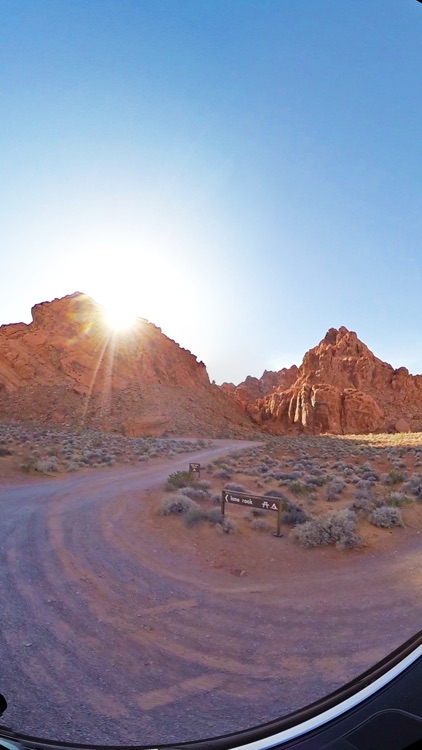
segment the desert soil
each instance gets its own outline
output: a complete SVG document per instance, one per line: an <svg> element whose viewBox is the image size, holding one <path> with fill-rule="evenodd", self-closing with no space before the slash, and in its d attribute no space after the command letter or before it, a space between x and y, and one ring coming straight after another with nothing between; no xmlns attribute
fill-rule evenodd
<svg viewBox="0 0 422 750"><path fill-rule="evenodd" d="M14 450L0 459L0 590L1 604L0 657L2 665L0 687L10 705L2 721L15 731L43 738L95 744L151 744L179 742L224 734L272 720L314 701L361 673L420 629L422 618L422 575L420 571L420 504L403 508L405 527L388 530L362 523L364 547L340 551L333 546L305 550L293 542L286 525L281 539L253 529L245 514L236 507L227 511L238 525L235 534L218 533L217 526L205 522L188 528L179 517L157 515L157 509L166 495L163 486L168 475L196 460L208 468L203 475L217 493L225 484L212 460L241 448L250 459L231 463L231 478L257 493L274 487L277 479L263 476L259 467L263 448L250 443L226 440L172 457L159 456L136 466L121 464L47 476L21 473ZM403 470L418 471L419 453L395 446L387 453L370 454L376 471L389 471L397 448ZM349 502L354 488L351 482L336 505L318 495L301 497L301 504L316 515ZM305 454L300 442L274 442L264 447L279 462L296 461ZM306 456L314 455L330 473L331 444L322 441L306 443ZM358 468L369 458L364 449L355 453L351 443L340 443L342 460L351 453ZM284 490L297 499L298 486L290 483ZM244 470L253 459L259 465L255 473Z"/></svg>

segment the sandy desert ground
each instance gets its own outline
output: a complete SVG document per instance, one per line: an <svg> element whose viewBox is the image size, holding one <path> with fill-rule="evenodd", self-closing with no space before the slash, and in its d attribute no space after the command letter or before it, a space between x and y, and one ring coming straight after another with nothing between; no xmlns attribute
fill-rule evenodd
<svg viewBox="0 0 422 750"><path fill-rule="evenodd" d="M2 625L0 629L1 689L10 703L3 722L15 730L34 736L78 742L137 744L179 742L227 733L282 716L324 695L359 674L420 629L422 618L420 535L422 524L422 435L298 438L276 438L258 443L139 439L133 441L86 431L75 434L3 424L0 433L0 578ZM229 485L258 494L281 493L286 507L281 538L274 537L275 514L252 515L249 510L228 506L225 527L218 518L220 490ZM164 487L170 474L186 469L190 460L202 462L200 485L170 491ZM175 494L191 500L190 513L161 515ZM293 523L309 519L318 533L294 538ZM341 529L321 547L300 546L320 537L321 529ZM327 525L323 517L341 511L341 524ZM374 526L374 518L391 525Z"/></svg>

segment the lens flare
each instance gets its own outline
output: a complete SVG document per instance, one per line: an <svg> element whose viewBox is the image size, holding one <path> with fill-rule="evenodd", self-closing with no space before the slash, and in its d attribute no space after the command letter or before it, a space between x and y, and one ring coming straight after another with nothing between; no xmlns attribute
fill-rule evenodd
<svg viewBox="0 0 422 750"><path fill-rule="evenodd" d="M137 317L133 311L127 307L120 305L112 305L104 308L104 319L108 327L115 332L124 332L129 330L135 325Z"/></svg>

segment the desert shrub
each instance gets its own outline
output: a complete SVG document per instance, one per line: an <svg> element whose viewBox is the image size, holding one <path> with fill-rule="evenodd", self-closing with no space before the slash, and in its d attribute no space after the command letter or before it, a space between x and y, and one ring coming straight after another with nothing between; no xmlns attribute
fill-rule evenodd
<svg viewBox="0 0 422 750"><path fill-rule="evenodd" d="M12 455L12 451L10 451L7 447L1 446L0 447L0 457Z"/></svg>
<svg viewBox="0 0 422 750"><path fill-rule="evenodd" d="M305 499L307 504L310 505L314 505L318 500L319 499L317 494L313 493L310 493Z"/></svg>
<svg viewBox="0 0 422 750"><path fill-rule="evenodd" d="M195 486L199 489L206 491L211 489L212 487L212 483L207 480L202 479L195 482Z"/></svg>
<svg viewBox="0 0 422 750"><path fill-rule="evenodd" d="M196 488L197 487L189 487L183 488L183 494L188 497L194 500L199 501L209 500L209 494L205 490Z"/></svg>
<svg viewBox="0 0 422 750"><path fill-rule="evenodd" d="M230 492L247 493L247 490L243 485L235 483L228 483L225 485L225 489L229 490Z"/></svg>
<svg viewBox="0 0 422 750"><path fill-rule="evenodd" d="M345 486L345 482L339 478L335 478L327 485L326 490L326 497L327 501L335 501L339 499L339 496L342 492Z"/></svg>
<svg viewBox="0 0 422 750"><path fill-rule="evenodd" d="M173 514L180 515L187 513L190 509L195 508L200 509L200 507L194 500L181 493L176 494L164 498L158 508L157 513L164 516Z"/></svg>
<svg viewBox="0 0 422 750"><path fill-rule="evenodd" d="M372 471L368 471L361 474L362 478L367 481L371 483L375 483L379 480L379 476L376 472Z"/></svg>
<svg viewBox="0 0 422 750"><path fill-rule="evenodd" d="M58 463L56 457L51 457L49 458L32 460L32 467L28 470L33 470L37 472L45 474L52 473L58 471Z"/></svg>
<svg viewBox="0 0 422 750"><path fill-rule="evenodd" d="M294 469L294 470L290 472L290 480L294 480L293 481L302 479L303 475L303 471L299 469Z"/></svg>
<svg viewBox="0 0 422 750"><path fill-rule="evenodd" d="M402 460L397 460L393 462L397 468L398 469L405 469L406 467L406 463Z"/></svg>
<svg viewBox="0 0 422 750"><path fill-rule="evenodd" d="M20 470L26 473L29 473L35 470L34 468L35 466L35 461L36 459L32 457L29 457L23 461L19 466Z"/></svg>
<svg viewBox="0 0 422 750"><path fill-rule="evenodd" d="M394 485L402 483L405 479L405 473L396 469L394 469L385 474L382 474L380 478L383 483L390 485Z"/></svg>
<svg viewBox="0 0 422 750"><path fill-rule="evenodd" d="M219 466L223 468L227 468L227 466L226 459L222 457L218 457L216 458L215 458L213 462L212 462L214 466Z"/></svg>
<svg viewBox="0 0 422 750"><path fill-rule="evenodd" d="M358 517L356 513L349 509L344 509L336 513L328 514L319 518L313 519L295 527L291 533L292 538L301 546L308 547L312 547L335 544L338 549L350 548L355 548L361 546L361 539L357 533L357 527Z"/></svg>
<svg viewBox="0 0 422 750"><path fill-rule="evenodd" d="M358 515L351 510L346 508L333 515L331 521L331 535L335 541L336 547L340 549L361 547L362 540L357 531Z"/></svg>
<svg viewBox="0 0 422 750"><path fill-rule="evenodd" d="M412 499L410 498L402 492L393 492L385 498L385 504L391 507L401 507L408 504L412 502Z"/></svg>
<svg viewBox="0 0 422 750"><path fill-rule="evenodd" d="M189 471L178 471L169 475L165 487L166 491L171 491L176 489L180 489L192 485L195 481L192 475Z"/></svg>
<svg viewBox="0 0 422 750"><path fill-rule="evenodd" d="M321 487L325 484L327 480L326 477L322 476L311 476L306 478L305 482L306 486L312 489L316 487Z"/></svg>
<svg viewBox="0 0 422 750"><path fill-rule="evenodd" d="M278 490L272 489L267 491L264 494L265 497L271 497L279 499L281 499L287 502L287 498L286 498L285 494Z"/></svg>
<svg viewBox="0 0 422 750"><path fill-rule="evenodd" d="M214 476L218 478L225 479L230 479L232 476L233 472L228 469L224 468L214 472Z"/></svg>
<svg viewBox="0 0 422 750"><path fill-rule="evenodd" d="M106 455L105 457L104 455L102 462L107 465L111 466L115 464L116 460L114 455ZM80 460L85 464L89 463L83 456Z"/></svg>
<svg viewBox="0 0 422 750"><path fill-rule="evenodd" d="M405 489L408 490L417 497L422 499L422 475L413 475L409 481L406 485Z"/></svg>
<svg viewBox="0 0 422 750"><path fill-rule="evenodd" d="M208 520L214 523L222 523L224 517L219 508L213 508L207 512L207 516Z"/></svg>
<svg viewBox="0 0 422 750"><path fill-rule="evenodd" d="M295 504L290 503L288 508L281 515L281 520L283 524L295 526L305 523L309 520L307 515L303 509L299 506Z"/></svg>
<svg viewBox="0 0 422 750"><path fill-rule="evenodd" d="M260 518L265 516L266 515L266 511L260 508L252 508L250 512L252 518Z"/></svg>
<svg viewBox="0 0 422 750"><path fill-rule="evenodd" d="M359 511L359 510L363 511L368 512L374 508L374 499L367 495L360 495L353 500L349 505L349 509Z"/></svg>
<svg viewBox="0 0 422 750"><path fill-rule="evenodd" d="M309 491L309 487L308 487L303 483L299 481L288 482L288 488L292 494L297 495L295 496L300 495L305 493Z"/></svg>
<svg viewBox="0 0 422 750"><path fill-rule="evenodd" d="M369 521L374 525L384 528L391 528L397 526L402 526L404 525L401 513L398 508L384 505L377 508L375 508L369 516Z"/></svg>
<svg viewBox="0 0 422 750"><path fill-rule="evenodd" d="M273 529L273 525L263 518L255 518L251 520L250 521L250 527L255 530L263 532L271 531Z"/></svg>
<svg viewBox="0 0 422 750"><path fill-rule="evenodd" d="M217 523L216 528L219 533L225 533L230 534L235 533L237 527L235 522L231 519L224 516L222 521Z"/></svg>
<svg viewBox="0 0 422 750"><path fill-rule="evenodd" d="M355 497L364 497L370 495L373 489L373 485L365 480L359 480L356 484Z"/></svg>
<svg viewBox="0 0 422 750"><path fill-rule="evenodd" d="M190 507L187 511L183 513L183 520L186 526L192 526L202 521L207 520L208 514L204 511L198 506Z"/></svg>

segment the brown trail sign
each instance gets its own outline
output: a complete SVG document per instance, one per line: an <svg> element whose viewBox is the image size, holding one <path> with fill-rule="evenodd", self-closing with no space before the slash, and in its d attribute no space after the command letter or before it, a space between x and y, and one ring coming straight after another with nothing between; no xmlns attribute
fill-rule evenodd
<svg viewBox="0 0 422 750"><path fill-rule="evenodd" d="M275 535L279 537L282 536L280 532L281 522L281 513L283 506L283 501L280 499L267 496L261 496L244 493L234 492L224 489L222 492L221 509L222 515L225 516L225 508L226 504L234 504L239 506L248 507L277 512L277 531Z"/></svg>
<svg viewBox="0 0 422 750"><path fill-rule="evenodd" d="M192 462L193 463L189 463L189 473L194 474L198 474L199 478L200 478L201 465L200 463Z"/></svg>

